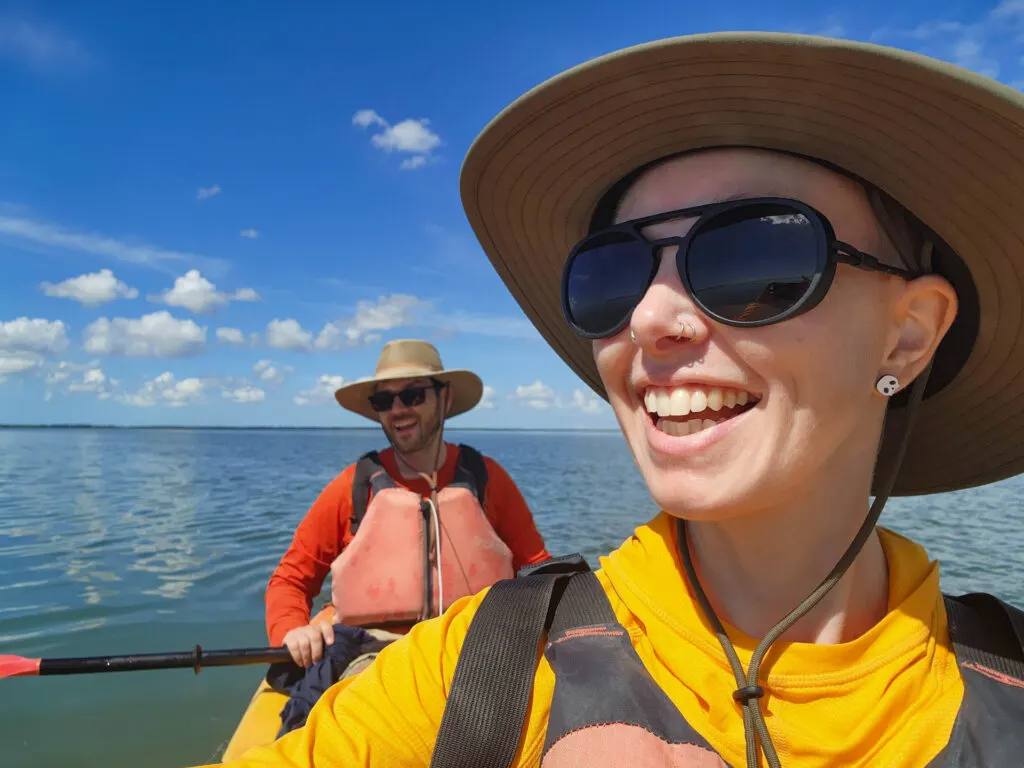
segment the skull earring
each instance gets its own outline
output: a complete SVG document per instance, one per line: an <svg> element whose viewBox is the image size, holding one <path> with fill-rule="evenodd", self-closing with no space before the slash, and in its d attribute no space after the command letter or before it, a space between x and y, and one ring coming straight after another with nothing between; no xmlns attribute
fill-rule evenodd
<svg viewBox="0 0 1024 768"><path fill-rule="evenodd" d="M898 380L895 376L886 374L880 377L876 382L875 389L881 394L887 397L894 395L899 390L899 384Z"/></svg>

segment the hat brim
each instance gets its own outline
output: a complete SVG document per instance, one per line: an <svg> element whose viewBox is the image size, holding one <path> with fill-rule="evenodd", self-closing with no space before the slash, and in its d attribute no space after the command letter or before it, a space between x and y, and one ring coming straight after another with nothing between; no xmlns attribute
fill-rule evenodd
<svg viewBox="0 0 1024 768"><path fill-rule="evenodd" d="M342 407L375 422L379 422L379 414L371 408L368 398L373 392L376 385L382 382L410 378L434 378L450 385L453 395L452 405L445 419L451 419L472 409L479 403L483 395L483 382L477 374L465 369L447 369L437 372L426 373L420 368L397 368L385 375L359 380L343 386L335 391L335 399Z"/></svg>
<svg viewBox="0 0 1024 768"><path fill-rule="evenodd" d="M716 33L659 41L607 55L563 73L522 96L487 126L471 147L461 172L461 193L467 216L485 252L517 302L555 351L600 395L606 398L589 342L572 334L560 311L560 277L567 251L585 234L597 200L618 180L637 167L670 154L709 147L750 146L796 153L830 162L884 190L936 232L961 258L971 273L981 311L973 350L954 378L922 403L894 495L949 491L995 481L1024 471L1024 340L1022 334L1024 263L1024 95L988 78L915 54L868 44L810 36L768 33ZM891 409L879 461L892 454L902 422L901 411Z"/></svg>

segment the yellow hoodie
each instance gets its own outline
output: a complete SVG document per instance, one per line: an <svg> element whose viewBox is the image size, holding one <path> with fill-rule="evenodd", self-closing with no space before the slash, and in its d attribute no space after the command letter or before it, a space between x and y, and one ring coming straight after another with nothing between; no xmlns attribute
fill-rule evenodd
<svg viewBox="0 0 1024 768"><path fill-rule="evenodd" d="M767 724L782 764L788 768L883 766L894 768L926 765L947 742L963 695L963 683L950 645L937 568L919 545L890 531L878 529L889 567L889 612L882 621L858 639L838 645L778 643L767 680L761 683L771 694ZM428 766L463 640L484 593L457 602L440 618L418 625L404 638L385 649L367 671L328 690L313 709L305 726L268 747L251 750L232 766L247 768L262 766ZM733 766L745 766L743 722L732 695L736 683L717 639L705 629L700 610L685 581L677 553L674 519L663 512L602 561L599 579L643 663L689 723ZM553 673L543 658L537 671L527 719L527 733L515 766L539 766L554 685ZM727 630L746 669L757 641L727 625Z"/></svg>

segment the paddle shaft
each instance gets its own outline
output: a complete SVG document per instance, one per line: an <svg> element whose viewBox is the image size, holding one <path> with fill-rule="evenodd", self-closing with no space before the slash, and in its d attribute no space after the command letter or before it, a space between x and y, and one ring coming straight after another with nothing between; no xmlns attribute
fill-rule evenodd
<svg viewBox="0 0 1024 768"><path fill-rule="evenodd" d="M198 644L192 651L87 657L47 658L39 660L38 676L51 675L84 674L180 668L192 668L197 675L202 667L215 667L286 662L292 659L287 647L267 647L204 651ZM388 622L381 624L374 624L374 628L384 629L390 626L408 627L408 622Z"/></svg>

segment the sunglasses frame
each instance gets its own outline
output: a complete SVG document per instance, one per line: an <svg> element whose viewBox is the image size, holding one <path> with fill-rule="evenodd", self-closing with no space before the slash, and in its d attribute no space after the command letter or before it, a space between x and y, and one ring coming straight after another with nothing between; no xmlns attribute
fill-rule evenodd
<svg viewBox="0 0 1024 768"><path fill-rule="evenodd" d="M372 409L377 413L385 413L390 412L393 408L396 400L401 400L405 407L416 407L423 404L426 400L426 392L430 390L437 392L443 390L446 384L432 379L430 383L425 385L406 386L400 390L393 392L389 390L380 390L369 395L367 399ZM417 403L411 404L406 403L401 397L404 392L421 390L423 394L423 400ZM374 396L386 393L391 395L391 400L386 409L377 409L373 401Z"/></svg>
<svg viewBox="0 0 1024 768"><path fill-rule="evenodd" d="M598 332L585 331L573 320L569 305L568 289L571 270L577 256L594 239L616 233L626 234L647 245L651 253L651 269L637 303L643 300L659 269L664 247L679 246L675 256L677 273L688 296L702 313L715 322L735 327L757 327L780 323L812 309L827 295L838 264L846 264L861 269L893 275L909 280L916 276L912 271L882 264L878 259L836 238L832 224L820 211L799 200L777 197L736 198L735 199L668 211L626 221L589 233L573 246L564 264L560 290L563 317L576 335L592 340L611 337L621 332L631 320L632 310L610 330ZM748 321L731 319L719 315L701 302L692 288L686 268L693 236L714 217L733 210L760 205L775 205L805 216L813 228L817 242L815 257L817 262L810 286L801 298L785 311L770 318ZM697 219L685 235L654 239L647 238L640 230L651 225L678 218L692 218Z"/></svg>

